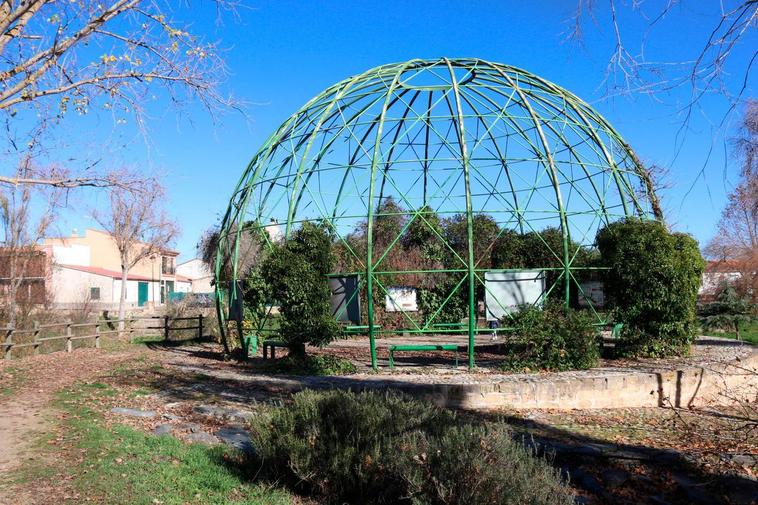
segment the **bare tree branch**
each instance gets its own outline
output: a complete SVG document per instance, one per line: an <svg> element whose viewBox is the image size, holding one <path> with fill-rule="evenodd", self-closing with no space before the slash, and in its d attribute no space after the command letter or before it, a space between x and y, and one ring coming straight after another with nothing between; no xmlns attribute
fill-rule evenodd
<svg viewBox="0 0 758 505"><path fill-rule="evenodd" d="M179 107L190 101L200 102L211 115L241 105L219 89L226 76L226 69L217 43L205 41L191 32L188 23L174 19L175 5L167 0L82 0L72 3L59 0L4 0L0 5L0 114L10 118L26 118L21 124L37 121L46 125L50 137L70 113L91 114L101 110L133 115L138 128L145 134L146 107L156 94L165 93L172 104ZM80 186L101 187L114 185L101 174L78 174L66 180L44 181L18 177L0 172L0 185L37 184L68 188ZM9 131L8 142L21 157L41 144L23 148L26 143L25 132L19 132L20 138L12 138ZM234 10L237 0L215 0L218 10Z"/></svg>
<svg viewBox="0 0 758 505"><path fill-rule="evenodd" d="M175 222L168 218L162 208L165 190L155 179L142 181L130 189L116 188L110 189L110 210L105 213L93 211L93 217L112 237L119 252L121 263L121 293L119 303L119 319L123 321L125 314L126 289L129 270L152 255L159 255L165 251L178 234L178 227ZM121 330L124 323L119 323Z"/></svg>

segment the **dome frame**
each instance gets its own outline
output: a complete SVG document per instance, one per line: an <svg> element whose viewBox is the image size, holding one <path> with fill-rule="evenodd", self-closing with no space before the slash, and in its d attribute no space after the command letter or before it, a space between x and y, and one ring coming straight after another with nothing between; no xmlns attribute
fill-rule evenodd
<svg viewBox="0 0 758 505"><path fill-rule="evenodd" d="M577 274L604 267L579 267L573 264L582 247L590 246L598 227L617 219L634 216L662 220L662 212L648 173L627 143L600 114L571 92L522 69L473 58L427 60L418 59L376 67L332 85L291 115L260 147L238 182L220 227L215 269L217 312L224 333L227 319L241 320L241 308L229 319L223 308L241 303L237 281L246 274L240 264L241 234L251 230L263 231L268 247L275 241L273 230L283 226L283 238L288 238L301 222L318 220L327 224L341 247L359 267L350 272L336 271L329 276L359 275L360 290L365 290L366 320L364 327L369 338L372 367L377 368L376 336L389 333L458 333L468 335L468 366L473 369L475 336L492 330L478 327L477 299L487 272L557 271L545 298L557 287L567 308L574 288L586 300L601 325L608 322L581 288ZM410 326L385 330L375 324L376 294L390 295L381 278L436 274L461 277L443 306L462 288L467 291L467 320L465 327L442 331L430 321L420 324L402 310ZM495 240L510 229L529 234L552 226L560 231L560 250L551 250L560 267L496 268L481 263L474 234L478 215L490 215L500 230ZM380 266L414 222L423 224L438 235L440 246L458 256L461 268L397 269L387 271ZM459 254L428 220L431 208L436 215L465 220L466 248ZM377 221L390 216L381 208L388 199L396 201L404 220L400 234L376 248ZM231 280L223 276L223 258L231 259ZM360 226L362 245L348 244Z"/></svg>

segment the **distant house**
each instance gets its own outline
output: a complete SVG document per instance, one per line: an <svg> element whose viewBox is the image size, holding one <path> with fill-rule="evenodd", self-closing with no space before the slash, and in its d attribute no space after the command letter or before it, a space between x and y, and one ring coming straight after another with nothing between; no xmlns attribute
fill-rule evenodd
<svg viewBox="0 0 758 505"><path fill-rule="evenodd" d="M7 303L10 295L11 281L15 278L18 282L16 294L16 303L44 304L48 301L47 290L50 275L49 260L47 252L40 248L21 250L14 250L7 248L0 248L0 303ZM15 257L17 270L12 277L11 266Z"/></svg>
<svg viewBox="0 0 758 505"><path fill-rule="evenodd" d="M75 306L87 300L103 308L114 308L118 306L121 289L121 265L119 253L113 237L105 231L87 229L82 235L75 233L68 237L44 239L43 247L50 255L52 272L49 292L56 307L62 308ZM156 306L166 303L174 292L185 292L190 290L191 283L188 279L176 273L176 258L179 252L165 249L147 258L130 268L126 283L126 304L131 308Z"/></svg>
<svg viewBox="0 0 758 505"><path fill-rule="evenodd" d="M736 262L727 260L722 260L718 261L708 261L703 276L702 284L698 293L698 298L702 301L712 300L716 295L719 288L722 284L733 284L740 280L742 275Z"/></svg>
<svg viewBox="0 0 758 505"><path fill-rule="evenodd" d="M191 293L209 293L213 291L212 281L214 276L207 265L201 259L195 258L178 264L176 270L177 274L183 276L191 281Z"/></svg>

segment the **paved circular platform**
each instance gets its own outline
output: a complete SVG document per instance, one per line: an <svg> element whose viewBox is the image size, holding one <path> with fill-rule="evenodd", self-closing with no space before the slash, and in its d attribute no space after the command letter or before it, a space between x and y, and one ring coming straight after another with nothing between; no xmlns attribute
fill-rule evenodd
<svg viewBox="0 0 758 505"><path fill-rule="evenodd" d="M455 368L450 364L416 367L399 367L394 372L383 366L377 373L368 369L357 374L335 377L302 377L260 374L245 366L216 369L199 368L193 371L244 382L255 388L283 391L289 391L307 388L398 389L447 407L471 409L528 408L565 409L612 408L669 406L682 407L719 403L732 403L738 398L751 397L753 402L758 396L758 347L726 339L703 337L695 343L690 357L672 359L604 360L601 367L580 371L525 374L507 374L490 370L469 373L464 366ZM357 346L361 341L343 341L336 345ZM332 354L335 349L331 346L322 352Z"/></svg>

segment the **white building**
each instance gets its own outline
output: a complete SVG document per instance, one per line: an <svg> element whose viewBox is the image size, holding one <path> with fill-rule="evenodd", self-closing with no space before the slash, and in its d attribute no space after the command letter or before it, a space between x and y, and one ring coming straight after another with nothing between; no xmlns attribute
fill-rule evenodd
<svg viewBox="0 0 758 505"><path fill-rule="evenodd" d="M44 239L43 248L49 255L51 277L48 291L55 306L63 308L79 306L83 303L91 303L100 308L117 308L121 292L121 277L120 256L113 237L105 231L88 229L82 234L74 233L68 237ZM176 273L175 260L179 253L168 249L162 249L146 257L131 268L126 281L126 302L128 308L149 307L161 305L172 299L172 293L191 291L191 283L189 279ZM148 247L144 244L135 244L135 248Z"/></svg>
<svg viewBox="0 0 758 505"><path fill-rule="evenodd" d="M211 293L213 290L212 282L213 278L213 274L204 262L198 258L194 258L177 265L176 269L177 275L186 278L191 282L191 293Z"/></svg>

